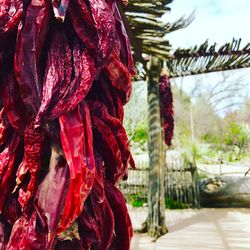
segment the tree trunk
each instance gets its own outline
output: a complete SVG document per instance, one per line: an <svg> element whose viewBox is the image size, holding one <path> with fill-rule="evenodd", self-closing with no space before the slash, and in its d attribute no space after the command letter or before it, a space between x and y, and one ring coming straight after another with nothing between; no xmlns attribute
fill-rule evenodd
<svg viewBox="0 0 250 250"><path fill-rule="evenodd" d="M163 142L163 137L161 125L160 111L159 94L159 62L156 58L152 58L150 67L149 71L148 92L148 139L149 161L149 189L148 200L149 214L147 222L147 226L148 234L153 237L156 238L168 232L165 223L165 207L164 176L165 152Z"/></svg>

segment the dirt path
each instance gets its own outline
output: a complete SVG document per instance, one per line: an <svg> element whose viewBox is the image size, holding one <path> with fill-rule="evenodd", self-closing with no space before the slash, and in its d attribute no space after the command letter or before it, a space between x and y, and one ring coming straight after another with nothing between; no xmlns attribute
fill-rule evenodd
<svg viewBox="0 0 250 250"><path fill-rule="evenodd" d="M185 210L174 210L166 211L167 225L168 225L169 233L163 236L154 243L152 241L147 235L139 234L135 234L131 246L131 250L202 250L250 250L250 209L234 209L231 208L227 209L205 209L195 210L191 209ZM135 229L140 227L141 223L145 220L147 213L147 208L142 208L138 209L130 208L131 219Z"/></svg>

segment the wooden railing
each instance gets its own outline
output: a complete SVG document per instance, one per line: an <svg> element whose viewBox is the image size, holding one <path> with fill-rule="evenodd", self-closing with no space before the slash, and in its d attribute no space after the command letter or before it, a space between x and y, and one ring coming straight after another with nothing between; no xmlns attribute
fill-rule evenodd
<svg viewBox="0 0 250 250"><path fill-rule="evenodd" d="M197 168L195 163L189 162L183 159L183 157L177 152L168 152L167 155L165 177L165 197L180 203L184 203L191 207L199 208L200 204L199 199L199 193ZM129 170L128 180L122 181L119 185L120 190L122 191L128 203L132 202L136 199L143 201L146 204L148 193L148 177L149 163L147 154L140 155L134 156L135 161L136 165L136 170Z"/></svg>

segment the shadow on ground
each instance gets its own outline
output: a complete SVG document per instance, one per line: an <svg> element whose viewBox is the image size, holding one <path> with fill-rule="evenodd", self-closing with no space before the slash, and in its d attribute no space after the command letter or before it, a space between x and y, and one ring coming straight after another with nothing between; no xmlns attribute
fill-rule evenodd
<svg viewBox="0 0 250 250"><path fill-rule="evenodd" d="M194 209L180 210L166 210L166 219L169 231L169 233L161 237L154 244L152 241L146 234L135 234L131 246L131 250L144 250L148 249L165 250L197 250L250 250L250 209L235 209L231 208L227 209L202 209L198 210ZM147 213L147 208L142 208L138 209L130 208L131 219L135 229L139 229L141 224L146 219Z"/></svg>

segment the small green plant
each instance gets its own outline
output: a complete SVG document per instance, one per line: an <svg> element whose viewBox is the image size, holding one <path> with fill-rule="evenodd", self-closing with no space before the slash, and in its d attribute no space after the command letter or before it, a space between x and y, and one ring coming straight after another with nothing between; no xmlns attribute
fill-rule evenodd
<svg viewBox="0 0 250 250"><path fill-rule="evenodd" d="M231 122L227 128L226 134L225 137L225 141L226 145L231 146L236 146L238 152L236 153L237 159L241 159L241 156L245 149L246 150L247 149L250 141L250 129L248 125L244 124L239 124L235 122Z"/></svg>
<svg viewBox="0 0 250 250"><path fill-rule="evenodd" d="M199 172L198 175L198 179L201 180L208 178L208 175L207 174L203 172Z"/></svg>
<svg viewBox="0 0 250 250"><path fill-rule="evenodd" d="M165 207L168 209L185 209L189 208L189 205L181 202L177 201L174 200L169 197L166 197L165 202Z"/></svg>
<svg viewBox="0 0 250 250"><path fill-rule="evenodd" d="M142 123L138 125L135 130L132 138L133 141L138 142L142 144L146 142L147 142L147 125L146 123Z"/></svg>
<svg viewBox="0 0 250 250"><path fill-rule="evenodd" d="M147 198L142 196L139 194L132 194L131 196L130 194L129 200L129 204L130 204L134 207L142 207L146 202L147 204Z"/></svg>

